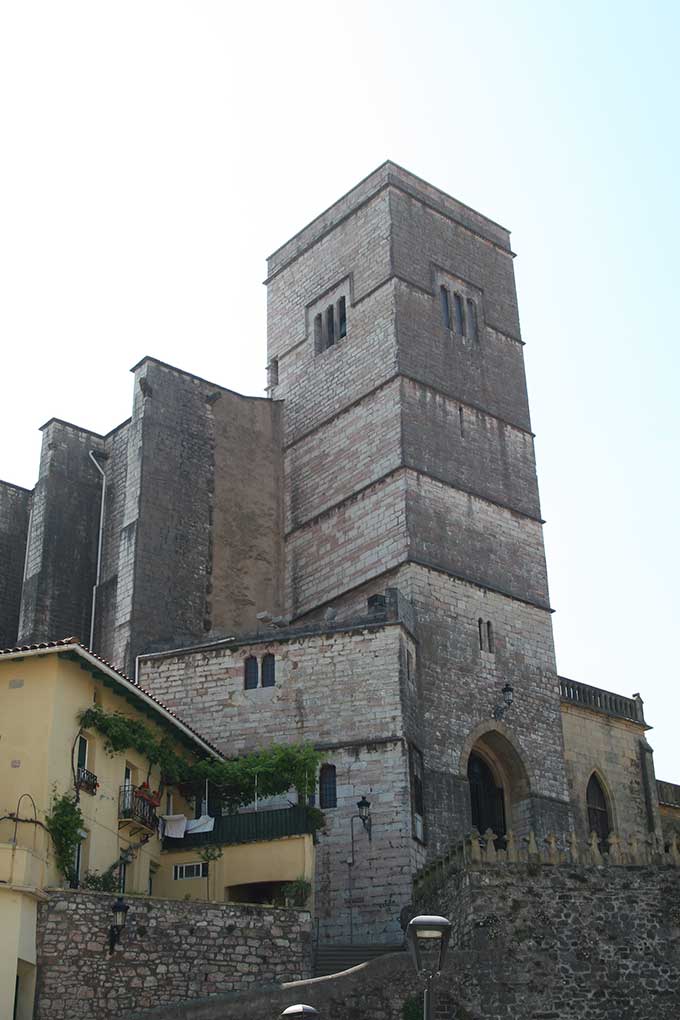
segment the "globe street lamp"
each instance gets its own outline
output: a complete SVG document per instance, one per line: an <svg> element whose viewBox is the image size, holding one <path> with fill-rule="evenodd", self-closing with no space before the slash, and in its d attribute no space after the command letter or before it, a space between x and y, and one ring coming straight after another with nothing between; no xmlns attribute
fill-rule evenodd
<svg viewBox="0 0 680 1020"><path fill-rule="evenodd" d="M441 973L450 938L452 925L450 921L443 917L434 915L418 915L410 921L407 928L407 941L417 973L425 979L425 985L423 1003L423 1020L432 1020L432 980Z"/></svg>
<svg viewBox="0 0 680 1020"><path fill-rule="evenodd" d="M298 1018L311 1018L318 1017L319 1015L318 1011L311 1006L303 1004L295 1004L285 1009L280 1015L281 1017Z"/></svg>

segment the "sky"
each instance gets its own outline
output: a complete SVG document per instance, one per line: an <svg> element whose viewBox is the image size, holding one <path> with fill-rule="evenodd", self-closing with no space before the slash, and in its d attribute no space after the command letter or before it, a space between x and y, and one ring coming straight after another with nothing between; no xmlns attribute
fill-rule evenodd
<svg viewBox="0 0 680 1020"><path fill-rule="evenodd" d="M262 394L265 383L265 257L388 157L511 229L540 485L559 672L573 679L644 699L658 777L680 783L677 597L680 410L676 394L680 365L674 307L680 225L678 185L680 4L670 2L519 0L460 2L382 0L238 4L208 0L98 0L0 1L0 344L5 385L0 403L0 478L31 488L37 477L41 425L54 415L103 433L130 415L133 365L148 354L247 394Z"/></svg>

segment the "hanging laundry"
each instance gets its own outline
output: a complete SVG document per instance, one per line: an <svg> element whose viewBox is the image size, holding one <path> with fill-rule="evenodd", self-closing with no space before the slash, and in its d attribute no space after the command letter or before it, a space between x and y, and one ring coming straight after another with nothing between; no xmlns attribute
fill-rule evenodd
<svg viewBox="0 0 680 1020"><path fill-rule="evenodd" d="M167 815L161 816L165 826L164 835L171 838L183 838L187 829L187 817L183 814Z"/></svg>
<svg viewBox="0 0 680 1020"><path fill-rule="evenodd" d="M215 818L203 813L199 818L187 821L186 826L186 833L197 833L212 832L214 828Z"/></svg>

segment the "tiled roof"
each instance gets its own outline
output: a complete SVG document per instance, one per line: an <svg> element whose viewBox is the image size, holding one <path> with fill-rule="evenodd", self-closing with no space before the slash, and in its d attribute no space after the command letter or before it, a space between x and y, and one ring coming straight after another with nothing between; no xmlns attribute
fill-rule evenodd
<svg viewBox="0 0 680 1020"><path fill-rule="evenodd" d="M50 652L66 649L72 650L81 655L85 659L93 659L118 680L122 681L143 697L151 701L166 714L176 721L179 725L218 757L223 758L223 754L209 741L191 726L183 720L171 709L149 692L144 689L133 679L129 677L79 641L77 637L67 637L63 639L17 646L0 650L0 656L11 655L20 655L21 653Z"/></svg>

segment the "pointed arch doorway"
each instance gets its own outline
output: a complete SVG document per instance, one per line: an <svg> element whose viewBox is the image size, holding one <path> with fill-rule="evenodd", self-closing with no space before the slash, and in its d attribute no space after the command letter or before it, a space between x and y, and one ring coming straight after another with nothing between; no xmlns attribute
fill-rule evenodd
<svg viewBox="0 0 680 1020"><path fill-rule="evenodd" d="M469 781L472 825L482 835L489 829L499 837L505 835L506 827L504 791L488 762L474 750L469 756L467 772Z"/></svg>
<svg viewBox="0 0 680 1020"><path fill-rule="evenodd" d="M522 752L517 748L503 723L496 721L492 724L482 724L471 733L466 741L461 754L460 771L467 780L470 800L470 824L482 835L490 828L500 840L510 829L518 836L526 835L531 825L532 810L529 775Z"/></svg>

